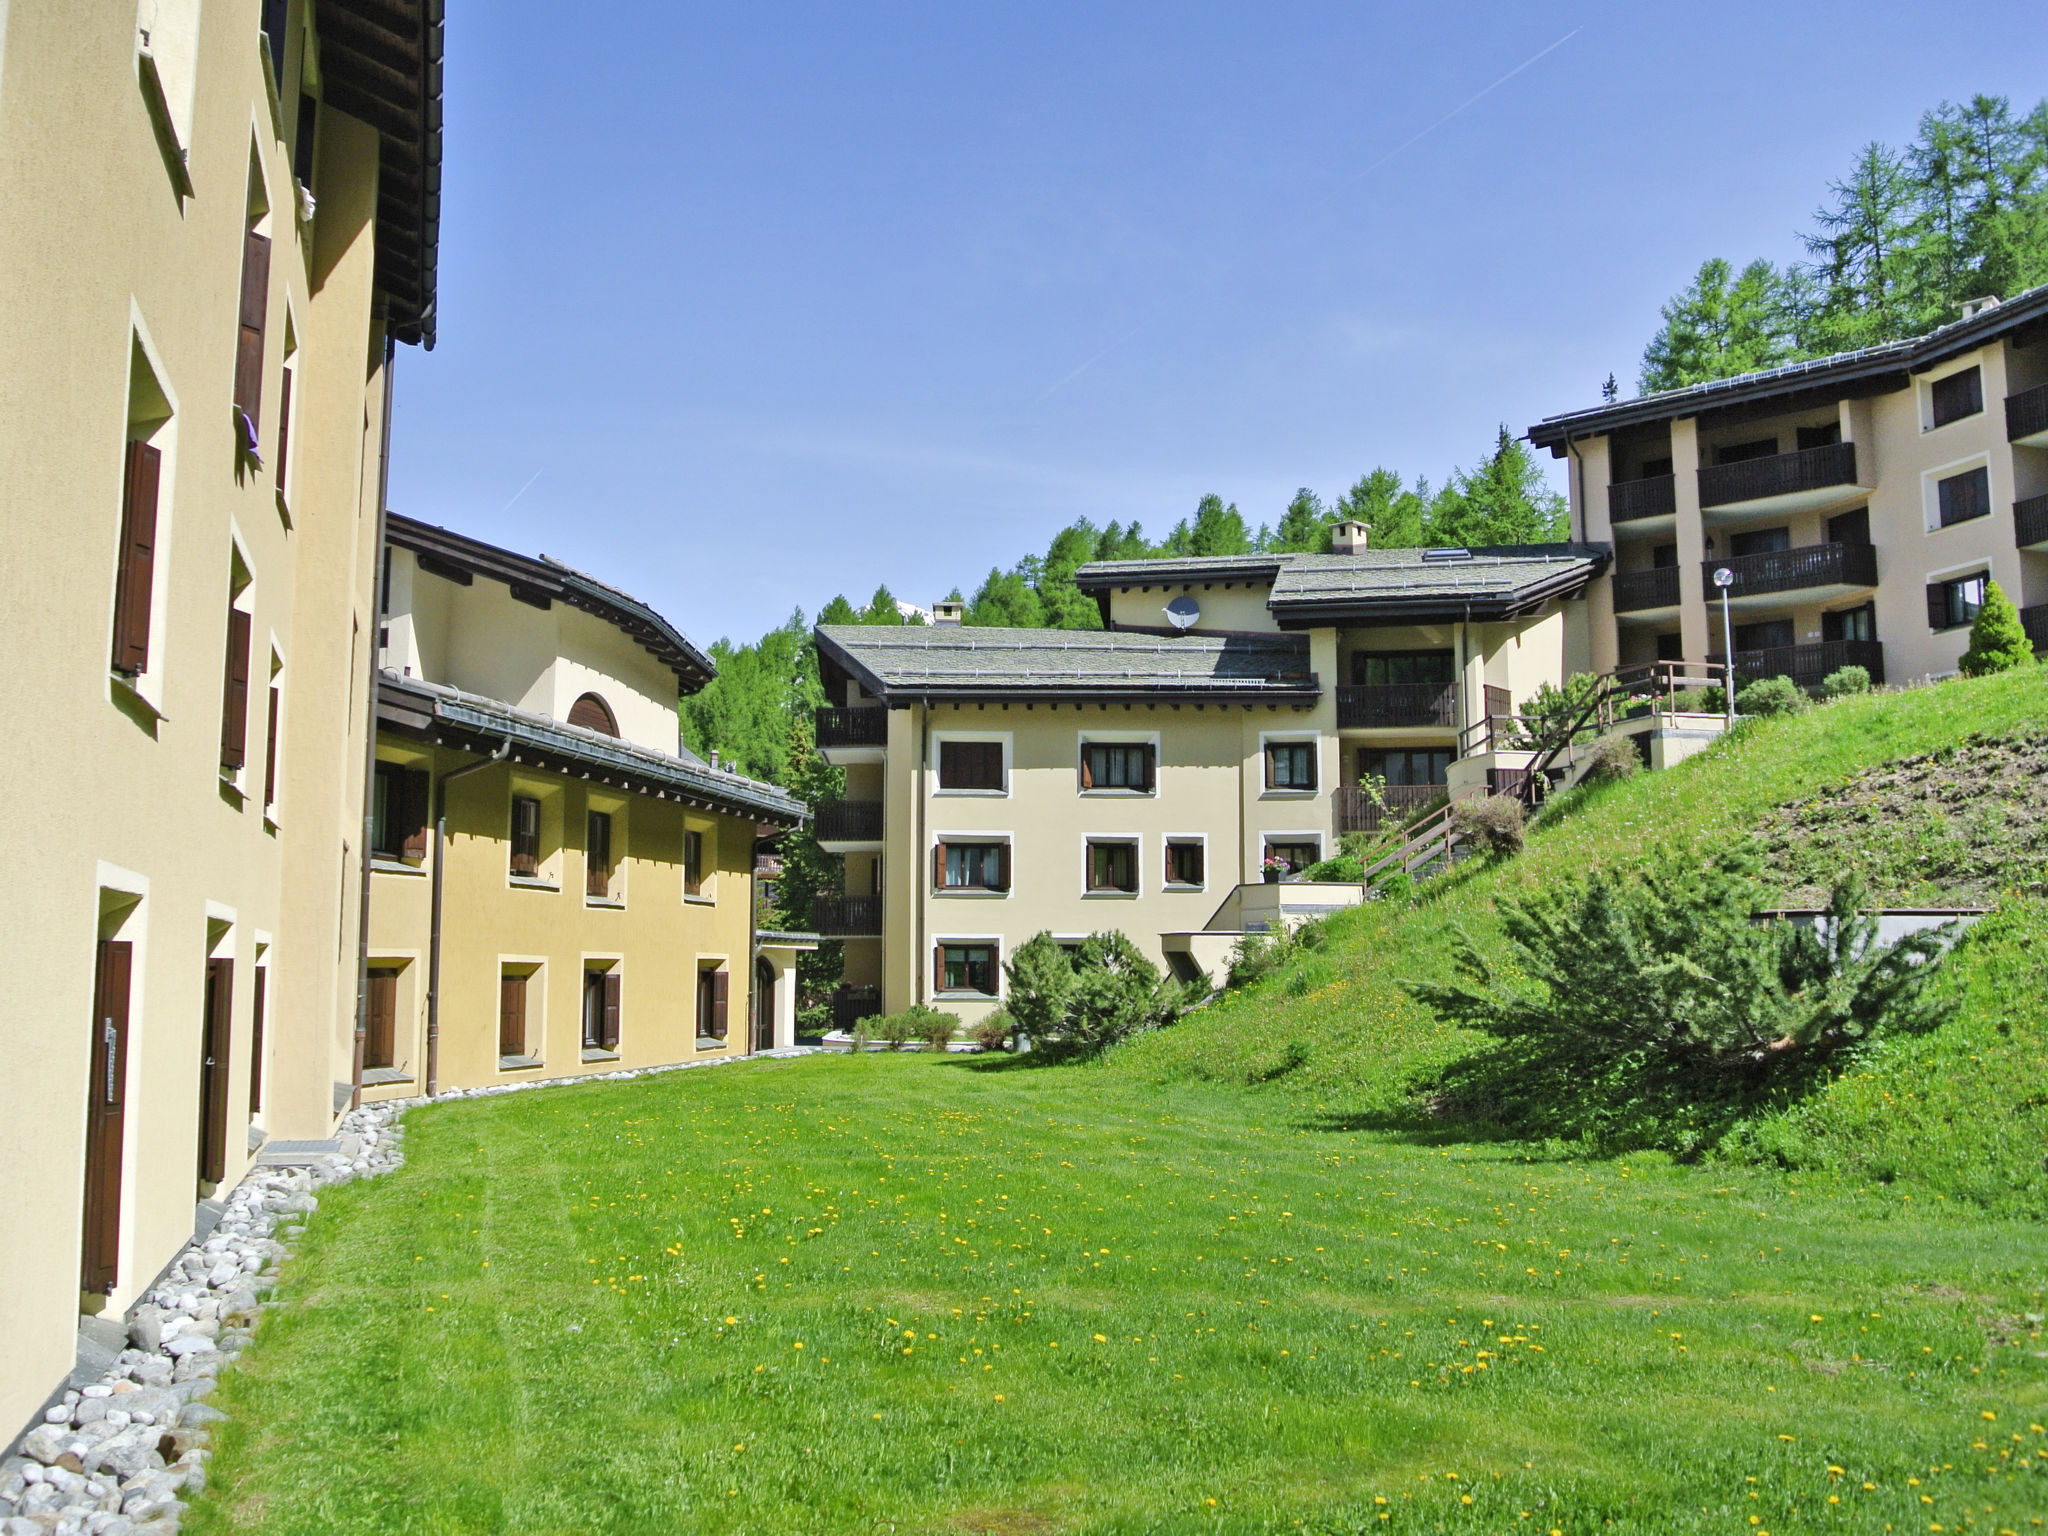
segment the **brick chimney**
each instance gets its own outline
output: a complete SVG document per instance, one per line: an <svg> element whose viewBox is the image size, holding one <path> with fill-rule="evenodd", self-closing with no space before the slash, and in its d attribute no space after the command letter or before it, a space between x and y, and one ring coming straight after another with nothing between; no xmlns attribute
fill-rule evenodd
<svg viewBox="0 0 2048 1536"><path fill-rule="evenodd" d="M1342 555L1354 555L1367 551L1370 529L1369 525L1353 520L1344 520L1335 524L1332 530L1333 552Z"/></svg>

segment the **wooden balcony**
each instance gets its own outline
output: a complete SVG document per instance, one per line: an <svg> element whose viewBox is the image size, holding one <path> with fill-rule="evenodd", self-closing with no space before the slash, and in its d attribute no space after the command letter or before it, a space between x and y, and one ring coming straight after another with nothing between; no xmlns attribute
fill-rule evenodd
<svg viewBox="0 0 2048 1536"><path fill-rule="evenodd" d="M1873 684L1883 683L1883 646L1878 641L1836 641L1736 652L1735 661L1739 683L1768 677L1787 676L1802 689L1817 690L1826 676L1846 666L1861 666L1869 672ZM1726 664L1722 655L1709 656L1709 666L1719 667Z"/></svg>
<svg viewBox="0 0 2048 1536"><path fill-rule="evenodd" d="M1377 729L1427 727L1455 729L1459 721L1456 683L1394 685L1340 685L1337 689L1337 712L1339 729Z"/></svg>
<svg viewBox="0 0 2048 1536"><path fill-rule="evenodd" d="M1761 503L1787 510L1820 505L1837 498L1840 490L1858 485L1855 443L1845 442L1697 469L1699 498L1702 509Z"/></svg>
<svg viewBox="0 0 2048 1536"><path fill-rule="evenodd" d="M1353 832L1376 832L1389 827L1401 826L1444 801L1448 793L1445 785L1384 785L1379 788L1377 799L1364 788L1353 786L1340 787L1333 792L1335 828L1338 834Z"/></svg>
<svg viewBox="0 0 2048 1536"><path fill-rule="evenodd" d="M1877 565L1874 545L1851 543L1828 543L1703 562L1703 576L1709 598L1717 594L1713 582L1715 571L1724 567L1734 571L1735 581L1729 592L1734 599L1822 587L1868 587L1877 585Z"/></svg>
<svg viewBox="0 0 2048 1536"><path fill-rule="evenodd" d="M1613 600L1615 612L1619 613L1676 607L1680 601L1679 569L1675 565L1616 575L1613 579Z"/></svg>
<svg viewBox="0 0 2048 1536"><path fill-rule="evenodd" d="M888 711L881 707L825 707L816 710L815 723L816 744L821 750L835 748L879 748L887 745Z"/></svg>
<svg viewBox="0 0 2048 1536"><path fill-rule="evenodd" d="M2048 447L2048 383L2007 397L2005 401L2006 427L2009 442Z"/></svg>
<svg viewBox="0 0 2048 1536"><path fill-rule="evenodd" d="M2048 543L2048 495L2040 495L2017 501L2014 506L2015 541L2018 546L2024 548Z"/></svg>
<svg viewBox="0 0 2048 1536"><path fill-rule="evenodd" d="M879 845L883 839L884 820L882 802L829 800L817 803L814 815L814 838L822 846L831 849L838 845Z"/></svg>
<svg viewBox="0 0 2048 1536"><path fill-rule="evenodd" d="M1651 518L1675 515L1675 475L1660 475L1609 484L1608 491L1610 522L1617 524Z"/></svg>
<svg viewBox="0 0 2048 1536"><path fill-rule="evenodd" d="M2019 613L2023 627L2037 654L2048 653L2048 603L2020 609Z"/></svg>
<svg viewBox="0 0 2048 1536"><path fill-rule="evenodd" d="M882 897L874 895L854 895L821 892L812 898L812 930L826 938L880 937L882 933Z"/></svg>

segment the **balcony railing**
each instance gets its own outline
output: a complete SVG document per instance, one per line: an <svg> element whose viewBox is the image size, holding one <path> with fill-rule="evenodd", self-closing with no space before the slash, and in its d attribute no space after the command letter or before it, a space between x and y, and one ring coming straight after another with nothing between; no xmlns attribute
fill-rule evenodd
<svg viewBox="0 0 2048 1536"><path fill-rule="evenodd" d="M1883 646L1878 641L1834 641L1736 652L1735 661L1739 682L1784 675L1803 689L1817 689L1828 675L1850 665L1866 668L1873 683L1883 683ZM1724 656L1716 655L1708 657L1709 666L1725 666Z"/></svg>
<svg viewBox="0 0 2048 1536"><path fill-rule="evenodd" d="M2017 501L2014 505L2015 536L2017 545L2024 547L2048 541L2048 493Z"/></svg>
<svg viewBox="0 0 2048 1536"><path fill-rule="evenodd" d="M1703 508L1718 507L1857 483L1855 444L1843 442L1797 451L1698 469L1699 502Z"/></svg>
<svg viewBox="0 0 2048 1536"><path fill-rule="evenodd" d="M1877 585L1877 564L1874 546L1866 543L1829 543L1705 561L1703 571L1708 593L1714 595L1713 573L1724 566L1735 573L1731 596L1742 597L1833 585L1870 586Z"/></svg>
<svg viewBox="0 0 2048 1536"><path fill-rule="evenodd" d="M880 842L883 837L883 807L881 802L830 800L819 802L815 808L814 837L820 843Z"/></svg>
<svg viewBox="0 0 2048 1536"><path fill-rule="evenodd" d="M825 707L816 710L816 743L819 748L885 746L887 742L888 710L881 707Z"/></svg>
<svg viewBox="0 0 2048 1536"><path fill-rule="evenodd" d="M1678 606L1680 600L1679 570L1675 565L1616 575L1613 580L1613 599L1615 612L1630 612Z"/></svg>
<svg viewBox="0 0 2048 1536"><path fill-rule="evenodd" d="M818 893L812 899L812 927L820 936L833 938L854 937L879 937L882 933L882 897L873 895L851 895L832 893Z"/></svg>
<svg viewBox="0 0 2048 1536"><path fill-rule="evenodd" d="M2023 628L2037 653L2048 652L2048 604L2019 609Z"/></svg>
<svg viewBox="0 0 2048 1536"><path fill-rule="evenodd" d="M1610 522L1617 523L1675 514L1675 475L1668 474L1627 481L1610 483L1608 490Z"/></svg>
<svg viewBox="0 0 2048 1536"><path fill-rule="evenodd" d="M851 1031L860 1020L878 1016L882 1013L881 993L877 986L852 986L843 984L831 994L831 1008L832 1028L837 1031Z"/></svg>
<svg viewBox="0 0 2048 1536"><path fill-rule="evenodd" d="M1340 685L1336 690L1339 728L1356 729L1411 727L1439 727L1453 730L1459 721L1456 683L1434 683L1426 684Z"/></svg>
<svg viewBox="0 0 2048 1536"><path fill-rule="evenodd" d="M1335 829L1340 834L1352 832L1372 832L1405 824L1443 801L1449 793L1445 785L1385 785L1378 788L1377 797L1362 787L1346 786L1334 790Z"/></svg>
<svg viewBox="0 0 2048 1536"><path fill-rule="evenodd" d="M2044 384L2010 396L2005 401L2007 436L2009 442L2048 431L2048 384Z"/></svg>

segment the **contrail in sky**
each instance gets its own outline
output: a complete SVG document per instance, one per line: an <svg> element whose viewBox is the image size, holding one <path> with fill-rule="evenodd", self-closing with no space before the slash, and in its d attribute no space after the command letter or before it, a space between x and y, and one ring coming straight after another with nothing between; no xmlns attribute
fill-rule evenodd
<svg viewBox="0 0 2048 1536"><path fill-rule="evenodd" d="M539 477L544 471L544 465L542 469L537 469L529 479L501 509L500 516L502 517L510 508Z"/></svg>

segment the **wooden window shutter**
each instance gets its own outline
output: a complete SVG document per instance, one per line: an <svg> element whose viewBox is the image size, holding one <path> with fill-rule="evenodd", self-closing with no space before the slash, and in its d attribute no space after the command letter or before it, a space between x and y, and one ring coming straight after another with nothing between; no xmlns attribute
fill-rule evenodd
<svg viewBox="0 0 2048 1536"><path fill-rule="evenodd" d="M525 975L506 973L501 975L499 1054L503 1056L523 1056L525 1052L525 1016L527 979Z"/></svg>
<svg viewBox="0 0 2048 1536"><path fill-rule="evenodd" d="M572 704L567 717L567 724L615 737L619 735L615 718L608 704L596 693L584 693Z"/></svg>
<svg viewBox="0 0 2048 1536"><path fill-rule="evenodd" d="M588 896L608 897L612 870L611 853L611 817L608 813L592 811L587 814L586 862L586 889Z"/></svg>
<svg viewBox="0 0 2048 1536"><path fill-rule="evenodd" d="M946 949L944 945L937 945L934 950L933 988L936 993L946 990Z"/></svg>
<svg viewBox="0 0 2048 1536"><path fill-rule="evenodd" d="M236 361L234 402L248 419L253 434L258 423L264 358L264 340L269 293L270 239L251 231L246 234L241 287L238 348Z"/></svg>
<svg viewBox="0 0 2048 1536"><path fill-rule="evenodd" d="M278 686L273 683L268 690L263 805L267 809L276 803L280 693Z"/></svg>
<svg viewBox="0 0 2048 1536"><path fill-rule="evenodd" d="M1930 583L1925 587L1926 595L1928 622L1931 629L1940 630L1949 627L1947 589L1946 583Z"/></svg>
<svg viewBox="0 0 2048 1536"><path fill-rule="evenodd" d="M207 960L206 1013L203 1030L198 1177L204 1182L223 1183L226 1170L229 1065L231 1060L233 961L224 957Z"/></svg>
<svg viewBox="0 0 2048 1536"><path fill-rule="evenodd" d="M252 983L252 1029L249 1112L252 1117L261 1112L265 1040L265 1017L267 1005L267 987L268 965L255 967Z"/></svg>
<svg viewBox="0 0 2048 1536"><path fill-rule="evenodd" d="M1008 891L1011 885L1012 871L1011 843L1005 842L998 845L996 889Z"/></svg>
<svg viewBox="0 0 2048 1536"><path fill-rule="evenodd" d="M391 968L372 968L368 977L364 1063L365 1067L388 1068L393 1066L395 1055L397 971Z"/></svg>
<svg viewBox="0 0 2048 1536"><path fill-rule="evenodd" d="M280 391L280 411L275 444L275 488L281 494L285 493L287 457L290 438L290 421L294 368L287 366L281 370Z"/></svg>
<svg viewBox="0 0 2048 1536"><path fill-rule="evenodd" d="M730 978L728 970L720 969L711 974L712 1033L721 1040L727 1038L728 1029L729 982Z"/></svg>
<svg viewBox="0 0 2048 1536"><path fill-rule="evenodd" d="M1151 744L1145 744L1140 749L1141 768L1140 787L1149 793L1156 788L1157 747Z"/></svg>
<svg viewBox="0 0 2048 1536"><path fill-rule="evenodd" d="M80 1288L92 1294L110 1294L118 1281L119 1223L125 1119L125 1085L132 949L128 941L100 940L97 947L93 1013Z"/></svg>
<svg viewBox="0 0 2048 1536"><path fill-rule="evenodd" d="M602 1047L608 1050L616 1049L620 1038L621 994L621 974L614 970L603 974Z"/></svg>
<svg viewBox="0 0 2048 1536"><path fill-rule="evenodd" d="M240 769L246 757L247 714L252 618L245 611L230 608L228 616L220 763L224 769Z"/></svg>
<svg viewBox="0 0 2048 1536"><path fill-rule="evenodd" d="M403 837L401 852L405 859L424 859L427 849L431 810L432 780L428 770L405 769L400 776L403 811L400 829Z"/></svg>
<svg viewBox="0 0 2048 1536"><path fill-rule="evenodd" d="M114 670L130 677L146 670L153 590L154 552L160 486L161 452L144 442L130 443L124 473L124 485L111 666Z"/></svg>
<svg viewBox="0 0 2048 1536"><path fill-rule="evenodd" d="M512 822L511 873L524 877L537 875L539 836L539 801L533 797L514 795L511 802Z"/></svg>
<svg viewBox="0 0 2048 1536"><path fill-rule="evenodd" d="M1081 788L1088 790L1094 788L1093 759L1093 749L1084 742L1081 755Z"/></svg>
<svg viewBox="0 0 2048 1536"><path fill-rule="evenodd" d="M933 884L935 888L944 889L946 882L947 847L943 840L935 844L933 852Z"/></svg>

